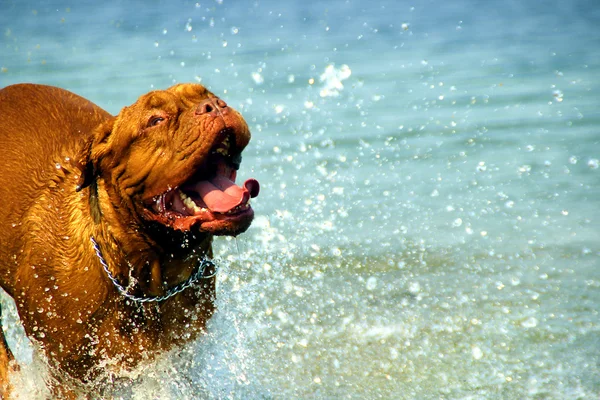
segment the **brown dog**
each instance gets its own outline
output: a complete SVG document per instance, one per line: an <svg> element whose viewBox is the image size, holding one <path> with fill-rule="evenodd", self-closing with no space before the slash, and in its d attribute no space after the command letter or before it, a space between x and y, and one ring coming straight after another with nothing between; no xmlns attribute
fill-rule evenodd
<svg viewBox="0 0 600 400"><path fill-rule="evenodd" d="M89 389L85 382L100 382L108 369L130 368L157 353L194 339L203 329L212 312L215 290L214 265L202 261L212 256L211 246L213 235L236 235L248 229L254 214L247 201L258 194L258 182L250 178L240 187L234 183L242 152L250 139L249 129L240 114L199 84L183 84L141 96L133 105L126 107L115 117L85 99L67 91L49 86L22 84L0 89L0 286L13 297L26 332L48 360L56 392L68 397ZM8 395L9 370L15 363L0 328L0 394Z"/></svg>

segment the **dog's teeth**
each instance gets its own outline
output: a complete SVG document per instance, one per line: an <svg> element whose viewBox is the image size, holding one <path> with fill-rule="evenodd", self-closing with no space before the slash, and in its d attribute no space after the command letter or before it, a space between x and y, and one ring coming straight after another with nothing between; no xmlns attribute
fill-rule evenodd
<svg viewBox="0 0 600 400"><path fill-rule="evenodd" d="M228 156L229 154L230 145L229 140L229 136L227 136L221 143L217 149L216 148L215 153L225 156Z"/></svg>
<svg viewBox="0 0 600 400"><path fill-rule="evenodd" d="M183 202L185 206L196 213L200 211L201 210L193 200L184 193L180 191L179 194L180 198Z"/></svg>
<svg viewBox="0 0 600 400"><path fill-rule="evenodd" d="M228 215L232 215L244 210L246 210L250 208L250 205L248 201L247 203L241 204L226 212L225 214Z"/></svg>

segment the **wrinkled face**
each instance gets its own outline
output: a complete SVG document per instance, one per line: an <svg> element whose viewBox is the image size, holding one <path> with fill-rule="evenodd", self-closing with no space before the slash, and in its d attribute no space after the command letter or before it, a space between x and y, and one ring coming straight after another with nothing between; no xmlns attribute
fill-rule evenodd
<svg viewBox="0 0 600 400"><path fill-rule="evenodd" d="M236 235L248 229L253 217L253 211L249 204L250 198L258 195L259 187L257 180L250 179L239 185L235 184L237 170L241 161L241 153L250 140L250 132L242 116L199 84L180 84L163 91L151 92L139 98L136 103L123 109L102 133L97 134L96 142L92 145L91 155L101 176L110 184L130 213L140 216L143 220L154 221L177 230L186 231L194 229L217 235Z"/></svg>

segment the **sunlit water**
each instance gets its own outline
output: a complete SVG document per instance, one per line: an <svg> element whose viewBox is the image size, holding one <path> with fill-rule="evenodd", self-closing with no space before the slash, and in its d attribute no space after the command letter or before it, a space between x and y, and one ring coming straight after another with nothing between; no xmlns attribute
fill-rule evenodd
<svg viewBox="0 0 600 400"><path fill-rule="evenodd" d="M594 2L446 1L383 2L345 1L277 1L131 2L127 5L63 3L33 6L1 2L0 85L28 81L62 86L86 97L114 113L150 89L167 87L175 82L200 81L245 114L254 138L245 154L240 177L257 177L263 189L253 203L257 217L251 230L236 240L219 239L217 245L222 267L219 276L218 310L205 337L114 383L115 398L204 398L587 399L600 397L600 112L600 9ZM23 367L16 379L21 398L43 398L45 373L18 325L13 307L2 323Z"/></svg>

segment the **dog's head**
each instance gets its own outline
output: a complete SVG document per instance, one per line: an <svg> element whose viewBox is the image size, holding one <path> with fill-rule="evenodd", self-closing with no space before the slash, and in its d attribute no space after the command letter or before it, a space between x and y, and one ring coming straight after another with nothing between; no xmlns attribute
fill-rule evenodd
<svg viewBox="0 0 600 400"><path fill-rule="evenodd" d="M104 180L109 195L119 203L113 206L124 208L126 214L142 222L158 223L174 231L197 231L215 235L237 235L249 227L253 217L253 211L249 204L249 199L258 195L259 187L257 180L249 179L239 186L234 182L241 160L241 153L251 139L249 129L241 115L200 84L181 84L162 91L154 91L140 97L133 105L126 107L115 117L108 120L96 129L91 141L86 147L81 164L82 173L78 190L90 185L99 177Z"/></svg>

